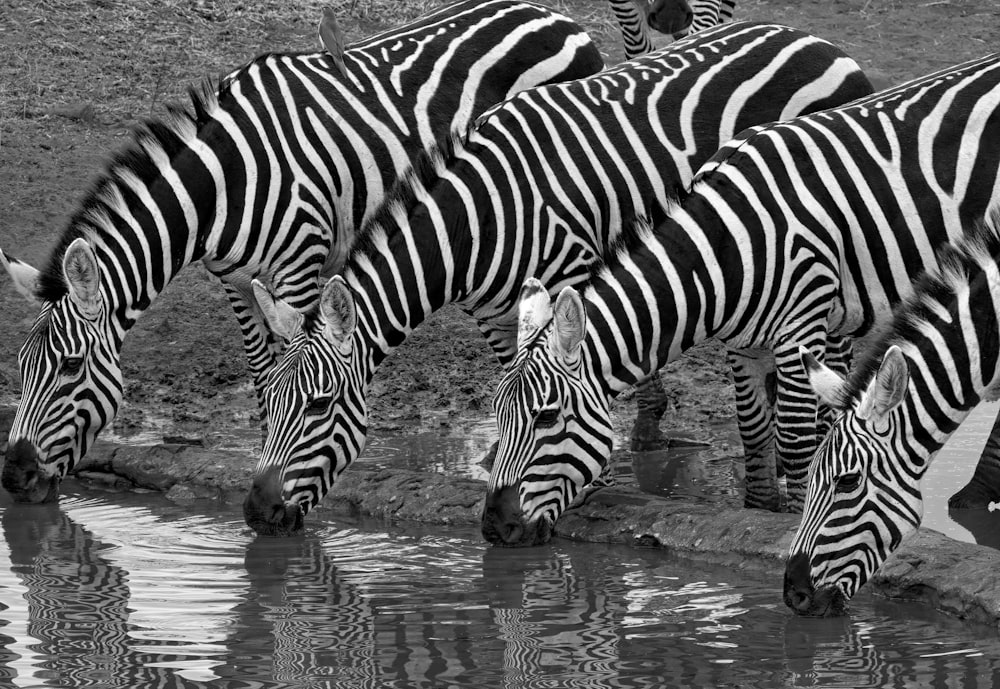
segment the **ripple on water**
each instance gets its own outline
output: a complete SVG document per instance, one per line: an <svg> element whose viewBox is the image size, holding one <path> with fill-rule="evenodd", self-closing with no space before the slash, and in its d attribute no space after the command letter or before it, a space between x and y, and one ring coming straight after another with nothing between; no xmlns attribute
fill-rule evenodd
<svg viewBox="0 0 1000 689"><path fill-rule="evenodd" d="M860 597L848 619L804 620L792 617L780 602L780 578L682 562L664 553L558 541L539 548L512 550L485 547L474 530L387 530L384 525L316 519L301 537L286 539L253 538L234 507L198 515L154 496L67 495L61 507L9 506L3 508L4 547L0 549L0 632L4 639L0 671L14 687L43 684L56 676L67 686L98 686L119 677L130 687L183 681L231 686L446 687L623 687L648 686L974 686L986 677L1000 681L1000 646L993 631L964 626L928 610Z"/></svg>

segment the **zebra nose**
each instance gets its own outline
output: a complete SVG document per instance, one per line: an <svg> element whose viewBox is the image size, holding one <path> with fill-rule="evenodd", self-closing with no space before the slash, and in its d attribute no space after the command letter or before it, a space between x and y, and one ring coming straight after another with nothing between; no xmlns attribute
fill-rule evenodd
<svg viewBox="0 0 1000 689"><path fill-rule="evenodd" d="M59 479L55 475L47 476L43 473L38 452L34 444L26 439L19 439L8 447L0 483L10 494L15 501L21 503L45 503L57 501Z"/></svg>
<svg viewBox="0 0 1000 689"><path fill-rule="evenodd" d="M303 529L304 514L300 504L285 501L282 494L281 471L273 466L263 473L256 476L249 492L243 503L244 520L257 534L268 536L289 536L297 534Z"/></svg>
<svg viewBox="0 0 1000 689"><path fill-rule="evenodd" d="M808 556L801 552L790 557L786 565L784 580L784 593L783 598L786 605L798 614L806 614L811 611L815 591L811 581L809 561Z"/></svg>
<svg viewBox="0 0 1000 689"><path fill-rule="evenodd" d="M521 508L518 486L507 486L498 491L491 491L487 496L482 519L482 532L484 539L495 545L516 545L524 538L525 530Z"/></svg>
<svg viewBox="0 0 1000 689"><path fill-rule="evenodd" d="M659 2L653 4L647 16L647 23L652 29L668 35L688 29L693 21L693 12L689 3L684 0L676 0L672 2Z"/></svg>

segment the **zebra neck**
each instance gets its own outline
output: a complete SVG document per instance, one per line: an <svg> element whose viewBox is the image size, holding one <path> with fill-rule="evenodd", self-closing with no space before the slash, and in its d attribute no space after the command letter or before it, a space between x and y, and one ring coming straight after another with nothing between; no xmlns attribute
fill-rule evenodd
<svg viewBox="0 0 1000 689"><path fill-rule="evenodd" d="M113 167L99 185L68 233L88 237L102 266L102 276L114 318L122 332L127 331L182 268L205 255L208 231L217 221L217 209L226 207L226 198L216 190L224 189L220 161L203 142L194 137L170 156L153 142L144 142L142 152Z"/></svg>
<svg viewBox="0 0 1000 689"><path fill-rule="evenodd" d="M940 275L924 278L914 298L895 314L891 332L858 366L850 381L855 387L847 395L858 395L862 382L871 378L888 347L894 344L901 348L908 364L909 381L903 402L897 411L897 427L902 429L905 454L922 473L969 413L983 400L996 401L1000 396L1000 312L994 287L1000 283L1000 240L996 233L998 228L985 228L980 236L959 252L948 248L941 258L944 269Z"/></svg>
<svg viewBox="0 0 1000 689"><path fill-rule="evenodd" d="M667 216L654 228L642 223L627 229L620 243L622 247L609 256L604 266L594 272L585 294L591 360L608 387L608 393L614 395L643 380L693 345L718 334L721 328L732 319L739 306L747 272L745 249L712 209L706 198L692 192L681 205L672 205Z"/></svg>
<svg viewBox="0 0 1000 689"><path fill-rule="evenodd" d="M442 200L456 201L447 193L430 196L419 182L413 181L413 198L407 203L389 203L364 230L348 262L344 275L356 298L359 325L371 351L372 362L375 367L418 326L436 311L461 297L467 289L459 276L459 266L468 263L467 252L459 248L470 244L468 215L463 203L445 205ZM451 190L451 184L438 184Z"/></svg>

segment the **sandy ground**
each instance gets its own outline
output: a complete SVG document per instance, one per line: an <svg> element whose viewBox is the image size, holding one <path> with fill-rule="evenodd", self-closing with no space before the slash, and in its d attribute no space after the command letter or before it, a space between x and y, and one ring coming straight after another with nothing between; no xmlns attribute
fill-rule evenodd
<svg viewBox="0 0 1000 689"><path fill-rule="evenodd" d="M257 2L252 9L232 0L172 0L168 2L101 0L53 0L43 3L9 0L0 5L0 170L0 247L18 257L40 265L107 158L124 145L137 118L162 115L164 103L181 100L188 85L232 69L259 52L313 48L320 2ZM236 324L219 283L198 264L186 269L144 316L127 339L123 358L127 403L112 430L121 435L155 431L200 438L210 447L226 443L234 435L255 438L256 412ZM838 44L859 61L877 84L886 86L1000 49L1000 8L994 0L921 1L917 0L740 0L737 18L776 21L807 30ZM471 321L455 309L445 309L423 326L385 362L370 395L372 435L436 431L455 433L487 416L500 369ZM667 432L707 440L733 421L732 393L720 349L707 343L668 367L663 374L672 399ZM16 353L37 311L0 275L0 308L6 328L0 343L0 404L14 404L19 393ZM564 0L559 6L590 30L611 64L621 59L620 39L602 0ZM395 3L399 12L389 19L378 12L379 2L341 2L349 39L400 20L435 1ZM635 405L625 398L616 405L620 425L626 433Z"/></svg>

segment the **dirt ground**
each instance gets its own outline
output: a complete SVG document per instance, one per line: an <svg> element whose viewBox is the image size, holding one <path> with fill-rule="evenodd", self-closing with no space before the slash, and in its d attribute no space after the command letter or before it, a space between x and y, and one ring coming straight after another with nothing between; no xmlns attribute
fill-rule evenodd
<svg viewBox="0 0 1000 689"><path fill-rule="evenodd" d="M187 86L233 69L259 52L312 49L322 2L267 0L246 5L236 0L4 0L0 10L0 249L40 265L107 158L125 144L136 119L163 114L164 103L182 100ZM248 380L237 327L219 283L198 264L183 271L135 327L125 345L126 404L113 429L122 436L155 429L202 439L209 447L223 444L234 434L254 437L257 411ZM995 0L739 0L736 18L775 21L808 30L841 46L859 62L878 86L887 86L1000 49L1000 4ZM424 325L384 363L370 396L372 434L399 434L431 430L454 435L490 413L491 397L501 371L471 320L455 309L445 309ZM734 417L728 374L719 347L706 343L667 368L663 374L673 400L665 431L708 441ZM6 328L0 342L0 405L15 404L19 391L16 353L36 313L0 274L0 308ZM407 19L438 1L334 0L350 39ZM611 64L622 59L620 39L604 0L560 0L557 6L590 30ZM622 430L626 432L635 407L627 397L615 405Z"/></svg>

